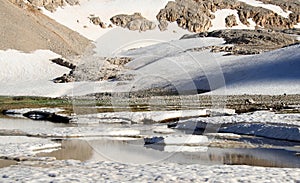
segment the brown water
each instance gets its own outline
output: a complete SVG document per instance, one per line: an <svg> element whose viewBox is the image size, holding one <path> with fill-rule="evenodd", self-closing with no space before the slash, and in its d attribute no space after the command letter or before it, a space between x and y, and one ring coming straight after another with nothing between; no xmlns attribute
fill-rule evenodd
<svg viewBox="0 0 300 183"><path fill-rule="evenodd" d="M39 156L53 156L59 159L74 159L84 161L100 161L109 160L124 163L132 163L141 164L159 162L168 162L184 164L192 164L215 165L223 164L234 165L245 165L271 167L281 167L300 168L300 157L296 156L296 152L283 149L279 149L269 148L271 149L261 148L246 149L244 148L217 148L195 147L188 147L192 150L196 150L196 152L174 152L174 150L178 151L181 147L177 146L149 145L145 146L143 140L114 140L101 138L103 139L69 140L62 141L62 149L48 153L40 153Z"/></svg>
<svg viewBox="0 0 300 183"><path fill-rule="evenodd" d="M17 162L12 160L8 160L0 159L0 168L8 167L9 166L18 164L17 163Z"/></svg>

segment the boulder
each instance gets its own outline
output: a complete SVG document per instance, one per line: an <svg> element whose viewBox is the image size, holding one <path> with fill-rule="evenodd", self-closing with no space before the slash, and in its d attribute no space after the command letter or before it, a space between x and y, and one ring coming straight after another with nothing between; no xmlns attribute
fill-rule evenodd
<svg viewBox="0 0 300 183"><path fill-rule="evenodd" d="M166 5L164 9L161 9L157 16L156 16L159 22L159 27L161 31L166 30L168 25L168 22L177 22L178 26L184 29L186 29L192 32L203 32L208 30L211 26L210 14L207 9L202 6L199 3L192 0L176 0L175 2L171 1Z"/></svg>
<svg viewBox="0 0 300 183"><path fill-rule="evenodd" d="M103 23L99 17L91 16L89 18L91 22L95 25L99 25L101 28L106 28L106 26L104 22Z"/></svg>
<svg viewBox="0 0 300 183"><path fill-rule="evenodd" d="M239 25L237 23L237 21L235 15L232 14L232 15L227 16L225 19L226 27L231 27Z"/></svg>
<svg viewBox="0 0 300 183"><path fill-rule="evenodd" d="M130 30L135 30L142 31L153 30L156 26L156 24L154 22L150 21L145 18L139 13L133 13L135 14L131 15L122 14L114 16L110 19L113 24L124 28L128 28Z"/></svg>

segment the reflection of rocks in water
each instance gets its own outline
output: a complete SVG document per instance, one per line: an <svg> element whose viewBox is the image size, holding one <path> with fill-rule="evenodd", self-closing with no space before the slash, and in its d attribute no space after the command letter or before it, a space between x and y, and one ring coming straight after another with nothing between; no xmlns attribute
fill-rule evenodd
<svg viewBox="0 0 300 183"><path fill-rule="evenodd" d="M249 154L232 154L226 153L226 154L219 156L221 155L210 154L209 157L211 161L219 161L224 163L222 164L233 165L248 165L253 166L272 167L286 167L287 165L272 161L264 159L258 158Z"/></svg>
<svg viewBox="0 0 300 183"><path fill-rule="evenodd" d="M62 142L62 148L58 150L48 153L39 153L38 156L46 157L44 156L50 157L54 157L59 160L73 159L76 160L84 161L88 160L92 157L93 153L93 148L89 145L87 141L81 140L65 140L63 141Z"/></svg>

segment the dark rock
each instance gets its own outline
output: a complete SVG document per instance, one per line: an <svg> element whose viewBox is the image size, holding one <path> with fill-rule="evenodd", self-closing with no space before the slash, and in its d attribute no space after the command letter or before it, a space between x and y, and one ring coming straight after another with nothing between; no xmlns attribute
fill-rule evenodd
<svg viewBox="0 0 300 183"><path fill-rule="evenodd" d="M229 27L237 26L238 25L237 22L235 15L232 14L232 15L227 16L225 19L226 26Z"/></svg>
<svg viewBox="0 0 300 183"><path fill-rule="evenodd" d="M33 120L39 120L48 121L56 123L69 123L71 119L68 117L63 116L55 114L55 113L46 112L40 111L32 111L25 113L22 115Z"/></svg>
<svg viewBox="0 0 300 183"><path fill-rule="evenodd" d="M70 69L75 69L76 67L77 66L72 63L63 59L64 58L54 58L56 59L51 59L52 62L58 64L58 65L66 67Z"/></svg>
<svg viewBox="0 0 300 183"><path fill-rule="evenodd" d="M106 26L104 22L103 23L99 17L91 16L89 18L91 22L95 25L99 25L101 28L106 28Z"/></svg>
<svg viewBox="0 0 300 183"><path fill-rule="evenodd" d="M63 76L59 77L58 77L54 79L53 80L54 83L62 83L75 82L75 79L73 75L71 74L66 75L68 74L64 74Z"/></svg>

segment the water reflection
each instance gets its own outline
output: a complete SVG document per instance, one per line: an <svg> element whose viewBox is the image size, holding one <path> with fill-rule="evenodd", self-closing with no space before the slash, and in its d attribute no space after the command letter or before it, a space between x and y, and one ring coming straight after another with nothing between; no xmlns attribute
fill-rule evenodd
<svg viewBox="0 0 300 183"><path fill-rule="evenodd" d="M17 162L12 160L8 160L0 159L0 168L8 167L9 166L18 164L17 163Z"/></svg>
<svg viewBox="0 0 300 183"><path fill-rule="evenodd" d="M82 161L86 161L90 159L93 155L93 148L86 142L88 141L80 140L65 140L63 141L62 142L62 148L58 150L53 151L49 153L39 153L38 156L45 156L56 157L56 159L60 160L73 159Z"/></svg>
<svg viewBox="0 0 300 183"><path fill-rule="evenodd" d="M189 152L182 150L186 147L177 146L149 145L144 146L143 140L127 140L117 139L119 140L100 138L96 139L68 140L62 142L62 149L49 153L38 154L41 156L53 156L59 159L74 159L84 161L98 161L109 160L124 163L134 163L141 164L157 162L161 161L184 164L191 164L214 165L222 164L237 165L265 166L270 167L281 167L300 168L300 158L296 156L294 151L289 151L282 149L264 149L260 148L248 149L209 148L205 147L197 147ZM194 147L187 147L192 149Z"/></svg>

